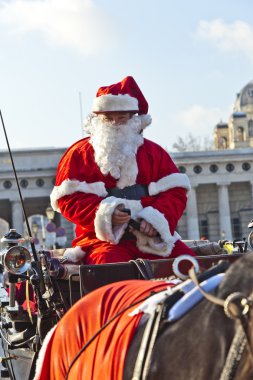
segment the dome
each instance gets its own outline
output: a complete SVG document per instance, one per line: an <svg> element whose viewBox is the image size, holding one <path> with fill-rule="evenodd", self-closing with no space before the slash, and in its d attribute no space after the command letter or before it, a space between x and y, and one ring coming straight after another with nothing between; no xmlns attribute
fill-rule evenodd
<svg viewBox="0 0 253 380"><path fill-rule="evenodd" d="M248 107L252 108L252 112L253 110L253 80L252 80L245 86L243 88L237 95L237 100L236 98L234 110L236 112L243 112L246 107L248 110Z"/></svg>

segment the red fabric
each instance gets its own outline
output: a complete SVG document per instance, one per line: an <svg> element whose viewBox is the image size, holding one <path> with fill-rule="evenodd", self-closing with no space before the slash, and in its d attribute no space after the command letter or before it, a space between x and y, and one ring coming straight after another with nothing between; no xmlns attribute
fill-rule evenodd
<svg viewBox="0 0 253 380"><path fill-rule="evenodd" d="M148 112L148 103L136 82L133 77L129 76L125 77L121 82L107 86L100 87L96 95L98 97L102 95L108 95L106 94L117 95L121 94L123 95L127 94L137 99L138 100L139 114L140 115L149 113Z"/></svg>
<svg viewBox="0 0 253 380"><path fill-rule="evenodd" d="M76 224L76 238L73 242L73 246L80 245L88 255L92 254L93 249L107 249L109 243L103 242L96 237L94 226L95 215L100 203L103 198L93 194L88 194L81 192L76 193L62 197L58 202L61 212L65 218ZM56 186L59 186L65 179L84 181L88 183L101 182L105 183L105 188L111 188L116 187L116 180L109 174L106 176L103 175L94 160L94 151L92 146L89 142L89 137L79 141L70 147L60 161L58 168L56 180ZM158 145L144 138L144 144L139 147L136 157L138 168L138 174L136 180L137 184L147 185L173 173L178 173L178 170L168 153ZM141 203L143 207L151 206L161 212L167 220L170 228L171 234L174 234L178 222L185 208L187 199L185 188L176 187L152 196L146 196L141 199ZM172 258L176 249L176 256L179 254L177 250L179 247L183 248L182 254L186 252L193 254L185 245L178 245L177 242L175 247L172 252ZM136 253L135 245L135 240L128 243L124 241L115 247L131 246ZM121 259L120 248L118 251L118 261L125 261L123 257Z"/></svg>
<svg viewBox="0 0 253 380"><path fill-rule="evenodd" d="M79 351L94 335L102 326L119 312L126 307L148 295L152 292L157 292L165 289L169 283L135 280L124 281L103 287L91 293L86 296L73 306L57 325L54 333L47 346L42 369L37 380L64 380L67 371L71 362ZM80 356L73 366L69 375L69 380L121 380L123 377L124 365L127 351L142 314L132 317L128 314L137 306L133 306L107 326Z"/></svg>
<svg viewBox="0 0 253 380"><path fill-rule="evenodd" d="M159 256L145 253L141 252L135 245L133 241L125 241L118 244L119 245L114 245L107 243L103 243L95 244L92 249L86 254L85 259L85 264L91 265L94 264L116 263L120 260L122 262L126 262L140 258L151 260L156 260L160 258ZM179 256L183 254L187 254L195 257L195 253L180 240L175 243L175 246L169 258L174 258Z"/></svg>
<svg viewBox="0 0 253 380"><path fill-rule="evenodd" d="M26 298L26 281L22 281L20 282L15 284L15 290L16 294L15 295L15 299L18 303L18 304L22 306L24 310L28 310L28 306ZM31 284L29 284L28 287L29 307L32 313L36 313L37 311L37 304L36 297ZM9 295L9 288L7 288L7 292Z"/></svg>

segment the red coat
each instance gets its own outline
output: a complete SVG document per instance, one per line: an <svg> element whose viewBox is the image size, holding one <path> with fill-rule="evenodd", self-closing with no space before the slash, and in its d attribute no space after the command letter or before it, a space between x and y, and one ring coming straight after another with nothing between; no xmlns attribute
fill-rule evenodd
<svg viewBox="0 0 253 380"><path fill-rule="evenodd" d="M166 257L170 255L175 243L180 237L175 231L178 222L186 206L187 192L190 188L189 178L184 174L180 173L168 153L158 145L146 139L138 149L136 157L137 173L134 179L130 179L130 183L126 182L125 186L136 184L148 185L149 196L145 196L138 200L129 200L108 196L106 189L116 187L118 182L109 174L105 176L101 172L94 159L94 151L92 146L89 142L89 138L85 138L72 145L66 152L59 163L56 180L56 184L51 195L52 208L62 213L65 218L76 224L76 238L73 242L73 246L79 246L85 251L89 251L93 245L105 242L112 244L118 244L127 226L126 225L112 228L111 221L111 216L116 206L123 203L126 208L131 208L132 219L144 219L153 225L160 235L160 239L148 237L136 230L137 242L133 242L141 252Z"/></svg>

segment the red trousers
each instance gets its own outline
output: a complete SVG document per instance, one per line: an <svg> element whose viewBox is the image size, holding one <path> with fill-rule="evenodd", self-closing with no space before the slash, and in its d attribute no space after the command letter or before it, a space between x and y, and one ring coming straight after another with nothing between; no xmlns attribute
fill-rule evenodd
<svg viewBox="0 0 253 380"><path fill-rule="evenodd" d="M166 257L145 253L140 251L136 246L136 241L132 240L123 240L119 244L115 245L106 242L102 242L93 245L91 249L87 251L85 258L85 264L102 264L106 263L127 262L139 258L153 260L162 259ZM195 256L194 252L179 239L175 244L175 245L169 257L170 258L174 258L181 255L186 254L193 256Z"/></svg>

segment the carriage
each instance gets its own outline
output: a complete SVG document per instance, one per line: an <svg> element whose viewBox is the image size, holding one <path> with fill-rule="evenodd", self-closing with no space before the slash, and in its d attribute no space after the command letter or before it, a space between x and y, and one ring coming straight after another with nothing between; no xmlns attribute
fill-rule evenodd
<svg viewBox="0 0 253 380"><path fill-rule="evenodd" d="M68 272L66 279L58 279L50 271L49 258L55 258L61 260L63 250L43 251L36 253L36 258L21 244L25 241L15 230L11 230L2 239L5 245L0 254L1 265L4 271L3 281L0 288L0 328L1 342L3 350L1 378L8 377L14 380L30 380L34 378L36 361L43 341L49 330L58 323L67 311L71 309L76 302L102 286L126 280L140 279L156 281L178 277L183 280L187 277L188 267L197 265L183 256L177 259L137 260L126 263L95 265L90 265L63 263ZM196 261L202 274L209 270L219 262L231 263L247 254L247 240L230 242L222 241L215 243L207 241L190 241L186 242L196 253ZM225 248L228 244L234 251L229 254ZM36 305L33 304L35 294Z"/></svg>

